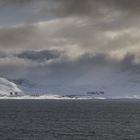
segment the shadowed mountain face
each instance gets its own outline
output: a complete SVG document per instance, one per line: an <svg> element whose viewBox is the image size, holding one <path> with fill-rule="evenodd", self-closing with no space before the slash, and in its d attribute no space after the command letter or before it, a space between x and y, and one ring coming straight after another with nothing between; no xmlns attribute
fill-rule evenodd
<svg viewBox="0 0 140 140"><path fill-rule="evenodd" d="M23 79L10 79L10 81L11 81L17 85L25 94L39 94L37 95L42 94L44 93L45 95L46 91L47 90L43 89L43 86L39 84L29 80Z"/></svg>
<svg viewBox="0 0 140 140"><path fill-rule="evenodd" d="M23 79L11 80L13 79L9 80L12 81L17 85L28 87L32 87L32 88L36 86L37 84L32 82L28 80Z"/></svg>

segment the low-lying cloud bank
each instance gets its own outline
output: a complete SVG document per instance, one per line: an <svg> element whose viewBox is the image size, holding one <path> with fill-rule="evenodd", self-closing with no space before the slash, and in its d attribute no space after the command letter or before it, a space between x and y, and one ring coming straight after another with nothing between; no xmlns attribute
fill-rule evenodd
<svg viewBox="0 0 140 140"><path fill-rule="evenodd" d="M113 57L107 53L86 53L79 56L75 59L71 59L71 57L66 53L68 52L53 50L42 50L38 51L25 51L17 53L10 54L6 54L0 58L0 70L1 74L6 75L9 77L13 78L15 77L20 78L25 77L28 79L33 79L38 81L42 80L43 83L44 81L48 84L59 84L57 83L66 84L83 83L85 84L96 83L99 79L104 81L105 79L104 78L110 77L117 73L121 75L125 74L124 75L124 78L126 78L125 75L129 75L130 77L134 76L134 80L139 74L140 64L135 55L136 54L126 54L123 58L119 59Z"/></svg>

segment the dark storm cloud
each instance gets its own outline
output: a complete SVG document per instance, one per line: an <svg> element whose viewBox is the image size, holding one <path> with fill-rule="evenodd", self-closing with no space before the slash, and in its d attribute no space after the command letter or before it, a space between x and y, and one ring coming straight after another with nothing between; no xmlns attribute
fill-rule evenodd
<svg viewBox="0 0 140 140"><path fill-rule="evenodd" d="M42 50L40 51L25 51L19 54L17 54L17 57L23 59L28 59L29 60L42 62L53 59L61 57L60 56L60 52L59 52L56 50Z"/></svg>
<svg viewBox="0 0 140 140"><path fill-rule="evenodd" d="M140 75L140 62L136 62L136 55L132 53L127 53L122 59L118 60L108 56L108 54L104 54L102 53L98 54L94 55L94 56L89 54L85 55L83 55L78 61L77 59L76 66L77 64L82 66L82 64L90 66L88 67L86 68L92 67L96 69L96 67L100 66L103 67L110 67L115 70L116 69L117 71L124 72L124 71L127 72L132 72L130 73L135 74L139 73Z"/></svg>
<svg viewBox="0 0 140 140"><path fill-rule="evenodd" d="M96 16L103 15L110 11L107 10L110 9L118 9L122 10L122 11L139 13L140 1L138 0L38 0L1 0L0 2L5 5L11 5L28 6L30 5L31 7L28 8L31 8L32 6L33 4L36 5L36 9L37 9L39 13L36 13L40 15L41 14L50 14L58 16L89 16L93 17L93 15Z"/></svg>
<svg viewBox="0 0 140 140"><path fill-rule="evenodd" d="M96 8L97 2L94 0L69 0L71 1L67 0L62 0L58 1L59 6L55 9L54 8L54 12L56 9L56 14L58 14L60 16L75 16L84 15L88 15L88 14L90 15L94 10L94 13L97 9ZM55 2L57 1L55 0L54 0ZM97 15L97 12L96 13Z"/></svg>
<svg viewBox="0 0 140 140"><path fill-rule="evenodd" d="M139 68L140 70L140 63L136 63L135 60L136 58L134 54L128 54L124 56L124 58L118 60L109 56L108 55L108 54L101 53L91 54L87 54L81 55L78 59L74 60L71 60L57 51L53 51L43 50L39 52L33 51L22 52L18 54L11 57L7 55L5 58L0 58L0 71L1 75L5 75L11 78L17 77L18 78L24 77L26 79L32 79L37 81L43 81L47 83L48 84L72 84L76 81L82 82L86 81L88 83L92 83L98 81L98 78L104 81L106 75L114 74L119 73L123 73L124 74L129 73L135 76L135 75L140 73ZM47 60L53 60L55 59L59 59L59 61L50 61L50 63L46 63ZM54 56L54 52L57 54L55 55Z"/></svg>
<svg viewBox="0 0 140 140"><path fill-rule="evenodd" d="M138 0L107 0L108 3L106 4L111 3L118 8L122 9L123 11L123 9L129 11L133 12L134 11L135 12L137 12L135 11L140 12L139 9L140 5L140 1ZM105 1L104 2L105 4Z"/></svg>
<svg viewBox="0 0 140 140"><path fill-rule="evenodd" d="M6 66L9 71L11 66L15 68L17 67L21 69L26 66L30 68L36 68L37 72L41 67L44 72L48 69L50 69L53 74L58 72L62 74L68 74L77 73L77 75L80 71L84 74L86 72L91 71L91 73L93 73L103 68L107 67L113 70L123 72L132 72L133 74L140 73L140 62L136 62L136 55L132 53L130 53L126 54L123 58L119 60L108 55L108 53L95 53L94 55L91 53L84 54L75 60L73 60L69 59L65 53L61 51L55 50L46 50L36 51L30 50L32 51L25 51L15 54L14 53L10 55L3 52L0 52L0 67L2 68ZM53 60L55 59L59 59L59 61L53 61L50 63L44 63L49 60ZM34 63L31 62L36 62L34 66Z"/></svg>
<svg viewBox="0 0 140 140"><path fill-rule="evenodd" d="M116 74L119 76L119 73L121 76L122 72L124 75L128 73L133 74L133 76L139 73L140 73L138 70L140 67L140 63L135 63L135 56L132 54L127 54L123 59L119 60L114 59L110 57L106 54L98 54L94 55L90 54L87 54L80 57L80 58L74 61L69 61L68 59L62 58L61 61L55 63L45 64L40 67L40 65L39 64L36 68L36 72L34 74L36 73L40 75L45 75L40 77L48 78L46 80L48 84L52 84L57 83L57 79L59 79L59 83L67 84L67 83L71 84L75 82L75 81L79 81L81 78L81 82L86 81L88 82L86 83L92 83L92 82L96 83L96 80L100 79L100 80L104 81L106 76L113 74L112 75L112 76ZM49 71L49 73L46 72Z"/></svg>
<svg viewBox="0 0 140 140"><path fill-rule="evenodd" d="M139 8L140 6L140 1L138 0L69 0L71 1L67 0L61 0L58 2L60 2L62 13L63 15L63 13L69 15L90 15L91 13L96 15L96 14L100 13L99 14L104 11L105 12L103 8L114 8L114 9L116 8L121 10L125 10L131 12L140 12Z"/></svg>
<svg viewBox="0 0 140 140"><path fill-rule="evenodd" d="M9 5L22 5L22 6L27 4L27 5L32 2L37 0L0 0L0 4L4 6Z"/></svg>
<svg viewBox="0 0 140 140"><path fill-rule="evenodd" d="M88 53L86 54L80 56L80 57L73 61L66 58L67 57L62 55L61 59L62 60L55 63L50 63L49 66L52 70L60 70L67 71L68 69L68 72L73 71L73 72L78 70L78 72L84 70L84 72L88 71L92 71L94 73L99 67L99 69L105 67L115 68L117 70L131 70L131 66L132 67L135 65L140 65L140 64L134 64L135 56L134 54L127 54L123 59L119 60L115 59L111 57L106 53L97 53L93 55L92 53ZM46 63L44 66L45 67ZM47 66L48 68L48 65Z"/></svg>
<svg viewBox="0 0 140 140"><path fill-rule="evenodd" d="M21 68L22 69L26 69L26 72L29 73L33 70L32 69L36 70L36 72L42 72L39 74L45 74L48 69L53 75L57 75L59 73L62 77L67 75L69 78L69 75L79 75L83 74L83 75L89 72L91 73L89 74L94 74L99 71L104 71L104 68L108 68L112 71L128 72L132 72L134 74L140 73L140 62L136 62L136 58L135 54L131 53L126 54L122 59L117 59L110 56L106 53L97 53L93 55L92 53L88 53L80 56L80 57L75 60L70 60L64 53L57 50L47 50L35 51L31 50L33 51L25 51L15 54L9 54L11 55L1 52L0 53L0 68L1 70L5 68L5 66L8 72L12 69L20 73ZM59 58L59 61L53 61L49 63L45 63L49 60L58 60Z"/></svg>
<svg viewBox="0 0 140 140"><path fill-rule="evenodd" d="M106 85L110 90L111 86L110 83L114 83L115 77L116 79L119 75L120 74L115 75L115 71L118 71L122 62L110 59L107 55L103 54L98 54L93 56L89 54L83 56L76 61L72 62L73 61L63 61L60 63L54 64L50 66L51 65L45 65L42 67L39 66L35 68L34 67L26 68L25 65L20 64L19 67L17 63L3 66L2 67L0 63L0 69L1 75L7 76L8 78L13 79L18 79L22 78L33 81L40 84L40 85L44 84L46 88L52 87L54 90L56 87L63 88L63 90L67 89L67 86L71 88L73 92L73 87L72 85L76 86L80 85L80 91L83 89L88 90L86 91L90 90L90 88L85 88L87 87L83 85L86 85L91 84L92 87L91 90L95 90L96 88L96 84L99 89L103 89L106 90ZM112 67L112 62L116 67L113 66L114 69L110 71L106 71L106 68L108 68ZM128 63L135 58L129 59L127 55L127 57L124 63ZM118 82L118 79L116 83L122 83L121 78ZM126 75L123 73L124 74L120 77L124 77L123 78L128 75ZM112 77L108 77L108 73L112 75ZM131 82L138 82L137 79L136 80ZM26 70L26 73L22 72L24 71ZM116 88L118 86L114 84ZM78 94L78 91L74 93ZM48 70L52 70L50 71L48 73ZM59 92L57 89L57 93ZM32 63L29 64L32 65ZM48 88L47 91L48 93Z"/></svg>
<svg viewBox="0 0 140 140"><path fill-rule="evenodd" d="M136 58L135 54L129 54L131 53L127 54L124 58L120 63L120 66L118 67L122 68L122 71L128 71L133 73L131 74L136 74L136 73L140 74L140 63L137 63L135 62Z"/></svg>
<svg viewBox="0 0 140 140"><path fill-rule="evenodd" d="M93 74L99 71L104 71L104 68L108 68L112 70L112 71L125 72L132 72L132 74L135 74L140 73L140 62L136 62L136 58L135 54L131 53L126 54L122 59L116 59L110 56L106 53L98 53L94 55L89 53L81 56L77 59L74 61L69 61L68 59L62 58L62 61L58 63L53 63L48 66L53 70L51 71L57 71L57 69L60 73L61 69L63 71L62 74L67 73L79 72L80 69L81 73L83 72L83 74L89 71Z"/></svg>
<svg viewBox="0 0 140 140"><path fill-rule="evenodd" d="M134 12L135 13L140 12L139 8L140 6L140 1L138 0L51 0L53 1L47 0L41 0L40 3L41 1L43 5L40 10L43 14L46 12L46 15L48 11L52 12L54 15L59 16L90 16L94 18L93 16L97 16L107 14L109 14L107 13L112 11L110 10L116 9L132 13ZM50 9L48 9L48 4L51 4L52 8Z"/></svg>

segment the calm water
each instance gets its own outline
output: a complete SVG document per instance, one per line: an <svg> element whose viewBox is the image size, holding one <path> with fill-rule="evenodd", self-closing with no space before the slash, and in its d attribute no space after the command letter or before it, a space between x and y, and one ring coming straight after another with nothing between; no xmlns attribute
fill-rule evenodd
<svg viewBox="0 0 140 140"><path fill-rule="evenodd" d="M68 101L46 100L42 101L36 100L0 100L0 140L140 140L140 101L110 101L112 100L104 101L96 101L92 100L78 101Z"/></svg>

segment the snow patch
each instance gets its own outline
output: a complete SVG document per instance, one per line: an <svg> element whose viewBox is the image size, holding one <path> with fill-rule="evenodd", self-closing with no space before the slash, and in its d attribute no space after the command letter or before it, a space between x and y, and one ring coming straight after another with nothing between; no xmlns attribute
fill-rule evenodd
<svg viewBox="0 0 140 140"><path fill-rule="evenodd" d="M8 80L4 78L0 77L0 95L9 95L11 91L12 92L22 92L15 83L11 82Z"/></svg>

